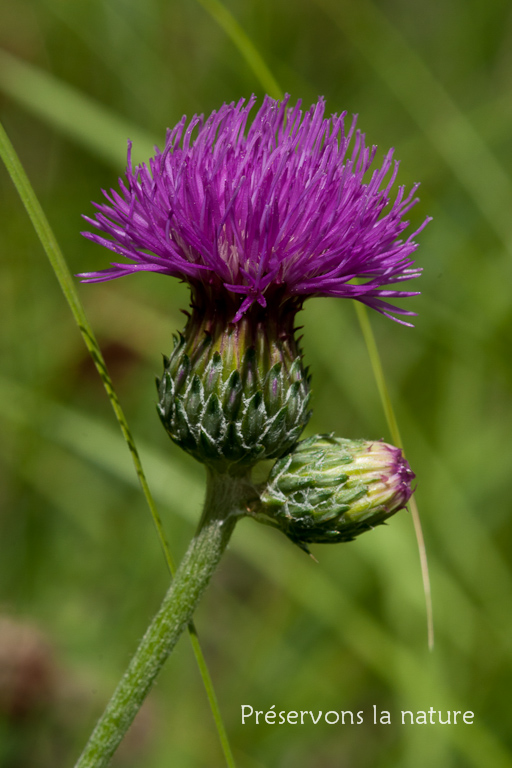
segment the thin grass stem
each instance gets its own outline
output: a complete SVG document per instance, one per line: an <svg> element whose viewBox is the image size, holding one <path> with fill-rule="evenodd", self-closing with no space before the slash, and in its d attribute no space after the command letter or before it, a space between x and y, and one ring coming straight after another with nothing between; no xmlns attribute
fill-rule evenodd
<svg viewBox="0 0 512 768"><path fill-rule="evenodd" d="M155 140L151 134L53 75L0 49L0 90L65 135L85 147L93 154L117 169L124 166L126 162L126 140L129 136L141 157L149 156L154 150ZM124 137L124 141L120 141L120 137Z"/></svg>
<svg viewBox="0 0 512 768"><path fill-rule="evenodd" d="M357 315L369 355L373 372L388 426L394 444L403 449L403 444L386 382L382 364L366 307L359 302L354 302ZM431 651L434 647L434 634L433 611L430 580L427 556L425 544L418 507L414 497L412 497L409 503L410 510L418 546L426 609L427 621L428 645Z"/></svg>
<svg viewBox="0 0 512 768"><path fill-rule="evenodd" d="M283 93L266 62L252 41L227 8L218 0L197 0L219 25L231 40L254 73L257 79L266 93L277 100L283 98Z"/></svg>

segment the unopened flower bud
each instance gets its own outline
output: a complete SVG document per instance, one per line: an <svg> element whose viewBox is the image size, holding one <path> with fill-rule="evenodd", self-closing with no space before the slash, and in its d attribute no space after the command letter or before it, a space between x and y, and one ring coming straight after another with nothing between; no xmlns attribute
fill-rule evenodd
<svg viewBox="0 0 512 768"><path fill-rule="evenodd" d="M356 536L382 522L406 505L412 492L411 483L415 476L400 449L380 441L350 440L327 435L317 435L299 443L292 452L277 461L271 471L267 485L261 496L261 502L256 516L268 516L266 521L278 527L291 539L307 551L306 543L327 543L353 540Z"/></svg>

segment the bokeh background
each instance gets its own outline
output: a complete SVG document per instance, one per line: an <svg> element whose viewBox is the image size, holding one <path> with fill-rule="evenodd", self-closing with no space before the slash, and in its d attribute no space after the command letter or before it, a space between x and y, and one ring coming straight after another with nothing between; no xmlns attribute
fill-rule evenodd
<svg viewBox="0 0 512 768"><path fill-rule="evenodd" d="M399 183L421 182L421 203L411 213L412 227L431 214L435 219L421 235L422 295L407 303L419 313L412 331L373 313L372 322L409 460L418 475L417 497L429 556L436 634L435 652L429 654L420 567L411 519L406 512L352 544L314 547L317 565L276 532L248 520L239 525L228 553L195 617L238 768L431 768L496 768L511 765L512 607L511 430L512 140L512 9L508 0L295 0L143 0L3 0L0 9L0 104L2 120L29 174L73 273L107 266L108 254L79 236L81 217L124 170L127 137L133 139L136 160L145 160L179 118L273 87L272 80L308 106L322 93L330 111L359 113L359 125L382 154L393 145L401 162ZM168 586L166 563L113 413L54 276L4 167L0 168L1 217L0 544L0 768L53 768L72 765ZM188 303L186 287L157 275L145 274L107 284L80 286L80 294L103 349L134 434L176 559L184 552L200 513L203 470L168 441L156 417L154 380ZM349 301L310 300L303 314L305 357L313 372L314 414L307 433L332 431L347 437L390 438L354 308ZM196 662L184 636L115 759L117 768L212 768L225 765ZM260 710L364 710L362 725L241 725L241 704ZM400 710L429 710L473 710L474 725L400 725ZM373 725L372 705L391 713L392 725Z"/></svg>

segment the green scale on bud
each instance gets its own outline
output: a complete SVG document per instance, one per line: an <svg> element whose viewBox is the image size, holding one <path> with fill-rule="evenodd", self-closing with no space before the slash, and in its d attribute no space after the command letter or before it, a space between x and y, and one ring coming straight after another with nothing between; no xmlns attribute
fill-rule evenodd
<svg viewBox="0 0 512 768"><path fill-rule="evenodd" d="M261 495L256 515L259 520L277 526L292 540L308 552L306 543L323 543L349 541L361 533L381 523L406 505L412 492L411 483L415 476L399 449L380 441L350 440L327 435L317 435L299 443L292 452L278 460L272 469L266 486Z"/></svg>
<svg viewBox="0 0 512 768"><path fill-rule="evenodd" d="M158 412L165 428L173 441L200 461L220 472L243 475L260 460L279 457L291 449L299 438L310 416L309 404L310 390L308 372L303 366L299 347L294 335L295 305L281 305L278 312L254 306L236 323L232 323L233 308L202 295L200 302L196 293L191 313L183 333L176 338L174 349L169 359L164 358L164 373L161 380L157 380L159 395Z"/></svg>

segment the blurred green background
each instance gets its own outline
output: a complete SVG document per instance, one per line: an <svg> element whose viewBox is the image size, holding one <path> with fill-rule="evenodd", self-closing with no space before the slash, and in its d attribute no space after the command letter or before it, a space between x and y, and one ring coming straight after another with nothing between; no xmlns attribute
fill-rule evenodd
<svg viewBox="0 0 512 768"><path fill-rule="evenodd" d="M108 253L80 237L81 217L124 170L127 137L133 138L135 158L144 161L178 119L263 90L271 71L281 88L307 104L325 94L329 111L349 110L381 154L393 145L401 162L399 183L421 182L421 202L410 215L413 227L432 214L434 220L420 237L421 295L407 304L419 313L412 331L373 313L372 320L408 457L418 477L417 493L430 563L436 633L435 652L428 654L421 575L411 518L406 512L352 544L314 547L317 565L277 533L247 520L239 525L225 559L197 613L196 621L238 767L319 768L496 768L511 765L512 571L511 473L512 95L512 9L509 0L360 0L232 0L221 7L213 0L3 0L0 10L0 115L42 202L73 273L107 266ZM0 768L46 768L72 765L167 588L168 576L158 540L110 406L49 265L4 167L0 168L1 218L1 273L0 750ZM169 442L156 417L154 381L188 301L186 287L157 275L144 274L106 284L78 287L137 441L175 558L186 548L201 508L203 470ZM389 438L365 346L351 302L311 299L303 314L305 357L313 373L314 415L307 433L333 431L346 437ZM183 637L115 760L117 768L214 768L225 764L189 641ZM260 710L364 710L362 725L241 725L241 704ZM474 725L400 725L400 710L473 710ZM373 725L372 705L391 712L392 725Z"/></svg>

